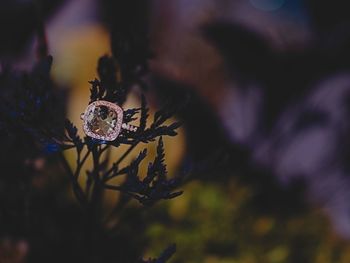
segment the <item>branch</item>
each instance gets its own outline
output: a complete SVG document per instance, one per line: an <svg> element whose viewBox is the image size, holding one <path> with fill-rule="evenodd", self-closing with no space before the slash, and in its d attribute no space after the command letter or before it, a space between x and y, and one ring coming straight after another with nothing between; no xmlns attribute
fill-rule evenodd
<svg viewBox="0 0 350 263"><path fill-rule="evenodd" d="M81 187L78 182L77 177L73 173L65 157L61 151L59 154L59 157L62 163L64 168L68 174L70 179L72 183L72 186L73 192L80 204L84 207L86 206L87 202L86 196L85 195Z"/></svg>

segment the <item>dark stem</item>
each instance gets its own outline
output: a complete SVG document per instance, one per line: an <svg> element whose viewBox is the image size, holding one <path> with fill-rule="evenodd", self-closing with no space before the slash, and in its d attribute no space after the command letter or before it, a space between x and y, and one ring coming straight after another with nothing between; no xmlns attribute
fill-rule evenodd
<svg viewBox="0 0 350 263"><path fill-rule="evenodd" d="M73 192L76 198L82 207L85 207L87 203L87 200L85 195L83 191L78 182L77 178L73 173L63 153L61 151L59 154L59 157L63 165L63 167L66 171L72 183L72 186Z"/></svg>
<svg viewBox="0 0 350 263"><path fill-rule="evenodd" d="M75 178L79 179L80 172L85 162L89 156L91 152L91 150L88 150L84 157L83 156L82 160L79 152L77 162L77 167L74 174Z"/></svg>
<svg viewBox="0 0 350 263"><path fill-rule="evenodd" d="M91 217L95 217L95 221L96 219L97 221L101 211L102 205L103 187L101 182L100 173L100 167L99 162L100 164L101 149L97 146L95 145L92 150L93 164L93 169L91 175L93 180L92 191L90 200L89 205L90 209L90 215Z"/></svg>

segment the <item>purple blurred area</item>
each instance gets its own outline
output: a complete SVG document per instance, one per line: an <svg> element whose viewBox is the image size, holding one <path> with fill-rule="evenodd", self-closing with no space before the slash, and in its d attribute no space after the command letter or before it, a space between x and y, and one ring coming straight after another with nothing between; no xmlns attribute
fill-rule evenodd
<svg viewBox="0 0 350 263"><path fill-rule="evenodd" d="M267 170L278 179L282 188L297 179L305 181L307 197L312 203L325 209L339 234L350 239L349 119L350 103L350 18L345 0L328 1L306 0L178 0L174 1L152 0L150 6L149 22L150 42L155 55L150 64L154 82L172 83L168 89L154 90L155 96L190 92L199 101L202 108L190 112L184 117L187 130L190 154L207 154L226 143L243 148L248 154L250 163L254 168ZM105 9L107 1L76 0L72 1L9 1L1 1L0 18L0 59L14 60L21 64L25 59L38 33L41 23L46 24L48 42L54 45L64 30L75 25L93 23L103 25L109 28L119 24L105 14L112 13ZM210 137L216 137L220 143L208 146ZM200 127L208 127L204 132Z"/></svg>
<svg viewBox="0 0 350 263"><path fill-rule="evenodd" d="M184 83L194 89L196 94L203 99L219 119L230 142L248 151L252 165L259 169L268 170L286 187L296 180L302 180L306 186L306 197L314 204L323 208L331 218L335 228L342 237L350 238L350 230L349 128L350 76L348 55L350 47L349 37L350 27L345 1L311 1L273 0L228 1L181 0L169 3L160 0L154 2L154 11L152 19L154 43L158 55L154 62L154 70L167 78ZM208 121L199 114L192 118L189 122ZM200 138L206 141L205 135Z"/></svg>

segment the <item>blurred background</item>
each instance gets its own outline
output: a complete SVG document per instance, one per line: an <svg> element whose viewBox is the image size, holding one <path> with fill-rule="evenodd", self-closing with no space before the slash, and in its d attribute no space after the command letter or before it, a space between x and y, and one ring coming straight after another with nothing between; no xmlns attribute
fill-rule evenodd
<svg viewBox="0 0 350 263"><path fill-rule="evenodd" d="M80 128L80 116L89 101L89 81L95 79L98 58L104 55L118 54L117 40L120 32L132 32L141 44L137 48L142 55L144 46L149 46L152 51L148 72L144 78L149 85L148 90L132 89L123 108L138 107L140 94L145 93L153 113L165 100L184 105L175 118L184 122L178 136L165 139L166 160L170 176L180 173L186 173L182 196L168 201L163 201L150 208L143 208L134 202L127 206L116 220L121 247L104 244L110 252L149 257L154 257L160 253L166 244L177 243L177 252L169 262L234 263L304 263L350 262L350 189L349 164L350 128L349 124L350 102L350 20L346 1L306 0L154 0L144 1L100 0L1 0L0 5L0 58L2 65L11 64L18 70L30 70L42 52L53 56L52 78L58 88L67 92L67 116ZM54 209L41 208L43 229L29 233L19 231L17 225L22 222L5 222L0 227L0 263L35 262L52 257L63 260L79 248L69 246L71 241L79 235L79 217L72 206L60 214ZM41 173L32 183L33 190L45 193L57 190L64 179L50 157L44 156L35 162ZM60 204L74 202L67 191L55 195L54 200ZM13 211L17 202L0 202L3 210ZM117 196L108 193L105 202L107 211ZM71 165L75 162L74 155L67 152ZM156 148L153 144L147 146L154 155ZM68 262L81 262L73 255ZM0 173L11 173L7 165ZM143 144L128 160L133 159ZM112 156L117 157L120 151L114 151ZM0 158L6 160L4 150Z"/></svg>

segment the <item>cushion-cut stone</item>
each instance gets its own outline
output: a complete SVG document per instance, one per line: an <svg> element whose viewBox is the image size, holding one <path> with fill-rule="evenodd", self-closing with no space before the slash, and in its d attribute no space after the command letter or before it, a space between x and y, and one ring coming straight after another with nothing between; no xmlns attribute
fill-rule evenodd
<svg viewBox="0 0 350 263"><path fill-rule="evenodd" d="M100 100L92 103L88 106L85 112L82 116L84 123L84 132L90 137L98 139L111 141L116 139L120 132L122 124L123 116L123 111L120 107L113 103L106 101Z"/></svg>
<svg viewBox="0 0 350 263"><path fill-rule="evenodd" d="M101 136L107 136L111 134L115 129L117 122L117 114L114 110L109 108L105 106L96 106L88 113L87 120L87 124L89 128L92 132Z"/></svg>

